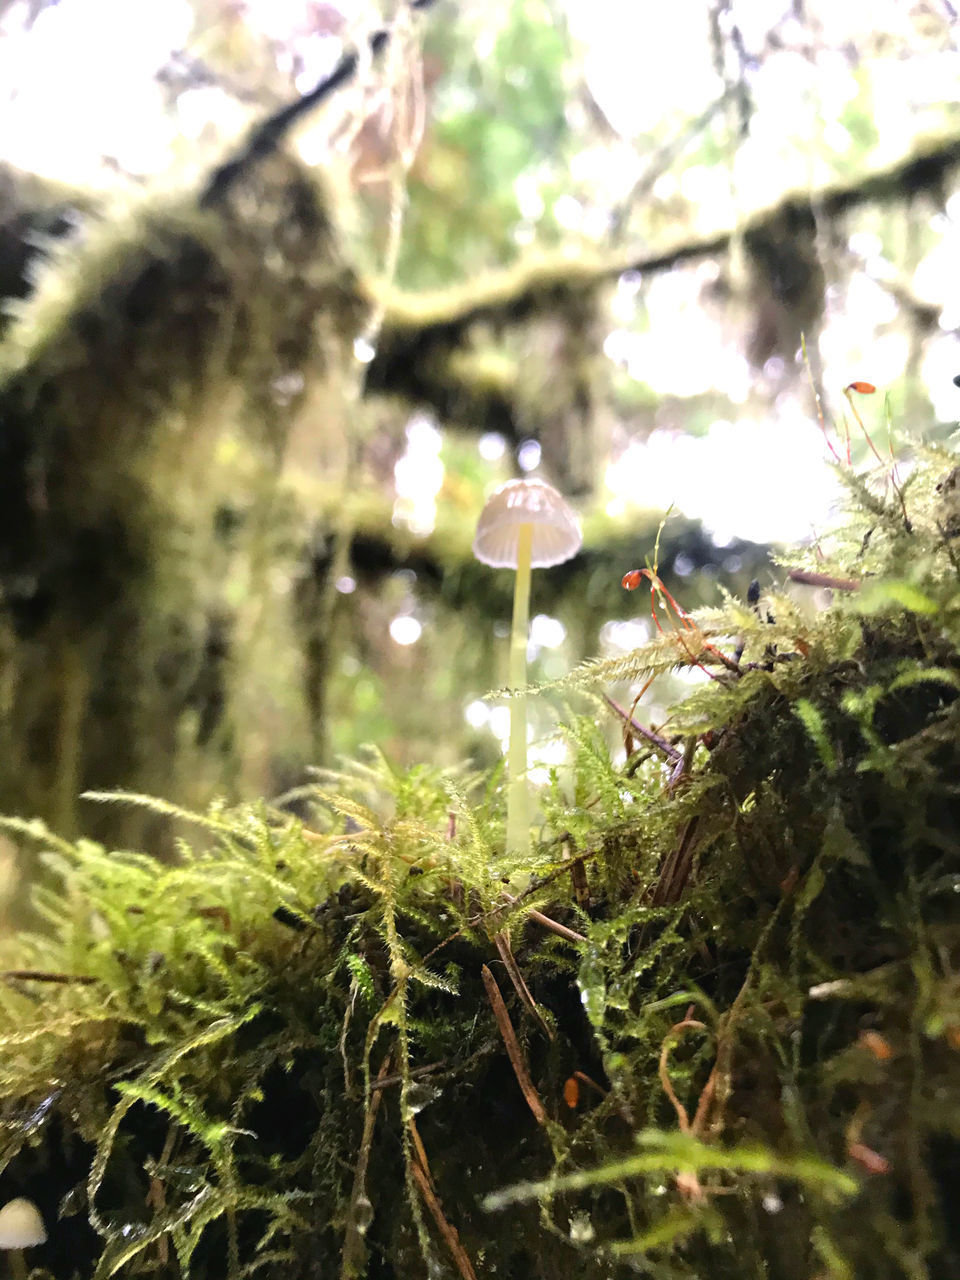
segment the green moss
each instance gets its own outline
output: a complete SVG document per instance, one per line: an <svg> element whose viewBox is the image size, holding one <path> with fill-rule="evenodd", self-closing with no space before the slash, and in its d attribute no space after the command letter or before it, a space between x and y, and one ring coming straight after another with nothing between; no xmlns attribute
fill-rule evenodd
<svg viewBox="0 0 960 1280"><path fill-rule="evenodd" d="M0 990L1 1187L40 1202L51 1233L35 1260L55 1276L445 1276L701 1278L944 1277L960 1267L952 1203L960 1164L960 849L956 779L960 770L960 563L951 513L953 456L920 456L901 501L892 487L853 476L850 517L807 567L858 584L817 614L780 592L752 607L733 600L624 658L579 669L563 682L569 688L700 665L714 676L677 708L670 725L688 766L682 779L655 743L616 768L595 716L566 716L573 766L545 789L540 840L522 867L503 852L502 780L420 768L401 773L377 754L271 807L213 808L175 867L10 822L7 828L39 843L59 884L35 895L45 931L3 944L11 972ZM489 975L499 984L517 1039L512 1060L490 998Z"/></svg>

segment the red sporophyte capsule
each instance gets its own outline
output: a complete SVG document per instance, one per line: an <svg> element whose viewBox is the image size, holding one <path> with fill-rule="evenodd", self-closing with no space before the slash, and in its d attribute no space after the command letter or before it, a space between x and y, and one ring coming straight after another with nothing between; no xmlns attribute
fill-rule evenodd
<svg viewBox="0 0 960 1280"><path fill-rule="evenodd" d="M859 1045L872 1053L878 1060L883 1061L889 1060L894 1056L894 1052L889 1042L878 1032L871 1030L861 1031L858 1041Z"/></svg>
<svg viewBox="0 0 960 1280"><path fill-rule="evenodd" d="M858 1142L853 1142L848 1145L847 1152L848 1156L859 1163L869 1174L879 1175L889 1173L891 1169L890 1161L867 1146Z"/></svg>
<svg viewBox="0 0 960 1280"><path fill-rule="evenodd" d="M640 585L644 576L642 570L635 570L628 571L623 577L621 583L622 587L628 590L636 590Z"/></svg>
<svg viewBox="0 0 960 1280"><path fill-rule="evenodd" d="M849 384L847 390L854 391L860 394L873 394L877 391L875 385L866 381L854 381Z"/></svg>
<svg viewBox="0 0 960 1280"><path fill-rule="evenodd" d="M564 1082L563 1093L564 1100L568 1108L575 1109L579 1102L580 1091L577 1079L573 1075Z"/></svg>

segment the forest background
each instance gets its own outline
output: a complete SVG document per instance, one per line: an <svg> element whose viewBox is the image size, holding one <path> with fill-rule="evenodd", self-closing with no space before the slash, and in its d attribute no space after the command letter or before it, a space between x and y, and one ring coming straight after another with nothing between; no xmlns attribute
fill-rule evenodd
<svg viewBox="0 0 960 1280"><path fill-rule="evenodd" d="M478 565L469 547L484 495L512 474L544 475L579 508L587 537L580 556L534 582L531 679L550 680L587 655L626 652L652 635L651 615L619 586L622 575L657 553L664 582L686 609L781 579L768 547L818 537L838 496L823 419L843 437L844 387L858 379L880 389L860 410L883 453L948 436L957 413L960 72L956 14L950 3L687 0L669 6L552 0L440 3L421 14L354 4L172 0L136 8L102 0L0 2L0 375L0 577L0 810L163 853L169 822L81 801L84 790L124 788L203 808L213 798L276 797L370 741L399 764L495 763L507 737L507 708L483 696L505 682L511 575ZM301 121L282 153L250 165L241 189L211 202L211 176L253 127L312 86L386 21L392 38L333 98ZM566 759L546 700L534 726L533 782ZM0 904L15 917L31 870L12 843L0 850ZM646 722L660 723L692 674L658 680L639 709ZM869 447L857 432L854 464Z"/></svg>

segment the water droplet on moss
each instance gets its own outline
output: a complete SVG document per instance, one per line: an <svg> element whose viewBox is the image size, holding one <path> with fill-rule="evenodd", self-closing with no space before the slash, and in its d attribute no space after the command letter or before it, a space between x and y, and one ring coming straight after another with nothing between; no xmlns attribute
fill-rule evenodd
<svg viewBox="0 0 960 1280"><path fill-rule="evenodd" d="M415 1116L438 1097L439 1091L428 1085L420 1083L414 1083L406 1091L404 1102L405 1118L409 1119Z"/></svg>
<svg viewBox="0 0 960 1280"><path fill-rule="evenodd" d="M592 1024L596 1027L602 1026L607 1000L606 987L603 968L594 952L584 958L579 971L578 980L584 1009Z"/></svg>
<svg viewBox="0 0 960 1280"><path fill-rule="evenodd" d="M571 1241L576 1244L587 1244L595 1238L595 1230L592 1223L586 1214L576 1214L570 1219L569 1230L569 1236Z"/></svg>
<svg viewBox="0 0 960 1280"><path fill-rule="evenodd" d="M354 1207L354 1222L358 1234L364 1237L373 1221L374 1213L372 1204L367 1196L359 1196L356 1201Z"/></svg>
<svg viewBox="0 0 960 1280"><path fill-rule="evenodd" d="M85 1181L76 1185L66 1192L60 1201L57 1214L58 1219L67 1218L87 1209L87 1187Z"/></svg>

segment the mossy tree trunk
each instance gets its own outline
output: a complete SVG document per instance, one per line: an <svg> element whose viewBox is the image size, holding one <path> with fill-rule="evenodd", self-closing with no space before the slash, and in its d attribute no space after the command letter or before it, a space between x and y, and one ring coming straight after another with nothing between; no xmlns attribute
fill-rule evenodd
<svg viewBox="0 0 960 1280"><path fill-rule="evenodd" d="M238 734L231 703L249 675L233 614L264 586L257 562L277 563L262 520L285 503L282 475L287 439L310 387L341 379L366 308L355 277L345 264L321 186L297 164L276 156L261 164L214 207L200 210L195 197L148 201L140 210L100 215L85 228L83 243L56 247L0 348L0 568L4 588L0 809L45 817L66 833L79 829L78 797L85 788L150 788L190 801L190 778L204 799L244 771L246 745ZM298 642L283 603L264 599L253 612L271 614L272 642L292 650L286 664L295 668ZM144 824L85 814L81 825L115 839L142 842Z"/></svg>

